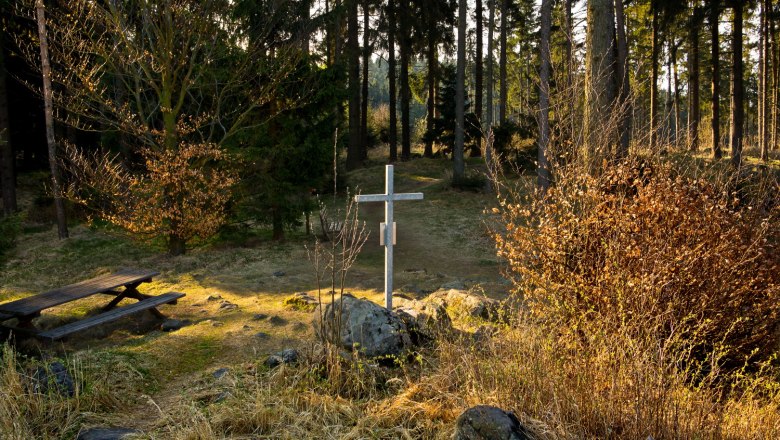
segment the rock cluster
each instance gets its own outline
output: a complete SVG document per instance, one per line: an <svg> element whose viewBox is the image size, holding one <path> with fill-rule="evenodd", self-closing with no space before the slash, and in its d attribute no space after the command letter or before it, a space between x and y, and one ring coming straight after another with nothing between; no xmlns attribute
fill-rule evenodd
<svg viewBox="0 0 780 440"><path fill-rule="evenodd" d="M395 356L407 351L411 346L435 339L443 332L449 332L453 328L447 309L451 307L464 310L470 315L476 318L496 320L499 310L499 302L488 298L471 294L465 291L452 289L436 291L424 300L417 300L399 297L393 298L396 305L392 312L371 301L345 294L334 302L315 309L312 325L317 336L331 341L348 350L356 350L368 357Z"/></svg>

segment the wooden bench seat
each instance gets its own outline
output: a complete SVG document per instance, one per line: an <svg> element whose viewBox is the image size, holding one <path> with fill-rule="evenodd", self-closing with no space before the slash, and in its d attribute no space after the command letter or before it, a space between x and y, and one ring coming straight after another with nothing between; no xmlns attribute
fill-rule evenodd
<svg viewBox="0 0 780 440"><path fill-rule="evenodd" d="M111 274L98 277L39 294L0 305L0 320L2 315L9 315L20 317L34 315L45 309L90 296L99 293L106 293L119 294L114 289L122 286L135 285L148 281L159 273L154 271L130 269L124 269Z"/></svg>
<svg viewBox="0 0 780 440"><path fill-rule="evenodd" d="M161 295L150 297L129 305L113 309L95 316L81 320L39 333L37 336L46 339L55 340L63 338L71 334L99 325L114 321L127 316L146 310L152 309L160 305L170 303L174 303L180 298L184 297L185 293L172 292L168 292Z"/></svg>

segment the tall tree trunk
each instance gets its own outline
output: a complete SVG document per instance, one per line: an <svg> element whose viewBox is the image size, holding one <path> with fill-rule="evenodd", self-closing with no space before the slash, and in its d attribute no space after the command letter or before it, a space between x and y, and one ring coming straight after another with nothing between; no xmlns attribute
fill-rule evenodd
<svg viewBox="0 0 780 440"><path fill-rule="evenodd" d="M395 6L395 0L388 0L387 11L388 9L388 73L389 105L389 131L388 135L389 149L389 161L394 162L398 159L397 144L397 106L396 99L397 95L396 86L396 67L395 40L396 30L395 19L396 15Z"/></svg>
<svg viewBox="0 0 780 440"><path fill-rule="evenodd" d="M401 55L400 87L401 107L401 121L402 143L401 160L409 160L411 156L410 133L410 96L409 73L409 68L411 53L411 47L409 24L410 17L407 16L409 9L409 0L402 0L400 10L402 14L400 21Z"/></svg>
<svg viewBox="0 0 780 440"><path fill-rule="evenodd" d="M730 123L731 127L730 135L731 151L732 155L731 162L734 167L740 167L742 156L744 114L743 59L743 6L741 2L735 2L733 9L732 62L732 83Z"/></svg>
<svg viewBox="0 0 780 440"><path fill-rule="evenodd" d="M764 48L764 40L765 36L764 29L764 17L763 2L759 2L759 30L758 57L758 78L757 103L756 134L759 151L763 152L764 142L762 126L765 123L764 112L765 99L764 66L763 62L765 57Z"/></svg>
<svg viewBox="0 0 780 440"><path fill-rule="evenodd" d="M476 0L475 20L476 22L476 43L475 66L475 90L474 101L475 103L474 112L481 126L483 105L483 36L483 9L482 0ZM482 135L476 141L476 145L470 156L477 157L481 155L482 141Z"/></svg>
<svg viewBox="0 0 780 440"><path fill-rule="evenodd" d="M347 0L348 14L348 25L347 55L349 99L348 119L349 129L349 140L347 154L347 169L351 170L358 168L361 162L360 111L361 102L360 91L360 50L358 40L358 0Z"/></svg>
<svg viewBox="0 0 780 440"><path fill-rule="evenodd" d="M774 151L777 147L778 115L778 90L780 90L780 67L778 56L778 50L780 50L777 44L776 32L773 15L768 15L768 22L770 43L770 53L772 54L771 65L771 76L772 82L771 89L771 116L770 149Z"/></svg>
<svg viewBox="0 0 780 440"><path fill-rule="evenodd" d="M611 114L614 109L616 94L614 76L615 72L614 19L614 10L612 0L590 0L587 5L587 27L586 44L587 48L586 77L586 111L585 118L588 162L591 169L598 165L602 159L606 157L615 142L614 135L609 124Z"/></svg>
<svg viewBox="0 0 780 440"><path fill-rule="evenodd" d="M576 123L575 119L576 109L577 94L574 89L575 82L574 61L574 44L572 6L573 0L564 0L563 18L565 35L564 39L566 78L565 88L567 97L572 104L566 109L568 122L562 128L564 141L569 141L569 145L574 146L574 138L576 130ZM569 155L569 152L564 153Z"/></svg>
<svg viewBox="0 0 780 440"><path fill-rule="evenodd" d="M694 152L698 150L699 136L698 132L700 119L700 101L699 91L700 87L699 50L698 0L694 0L691 20L689 24L689 44L690 48L689 59L689 71L688 96L689 100L688 117L688 141L690 150Z"/></svg>
<svg viewBox="0 0 780 440"><path fill-rule="evenodd" d="M487 59L486 61L487 65L486 104L485 121L486 132L490 130L494 121L494 101L493 97L495 81L494 80L494 38L495 16L495 4L497 0L488 0L489 15L488 24Z"/></svg>
<svg viewBox="0 0 780 440"><path fill-rule="evenodd" d="M652 21L651 66L650 103L650 148L652 153L658 152L658 138L657 134L658 126L658 117L657 113L658 105L658 90L659 52L659 28L659 21L658 0L651 0L652 16Z"/></svg>
<svg viewBox="0 0 780 440"><path fill-rule="evenodd" d="M364 0L363 5L363 54L362 77L362 89L361 94L362 98L361 109L361 129L360 133L361 155L361 159L364 160L368 158L368 114L369 92L369 67L371 52L369 37L369 22L370 18L369 13L369 0Z"/></svg>
<svg viewBox="0 0 780 440"><path fill-rule="evenodd" d="M629 77L628 52L625 24L625 15L622 0L614 0L615 9L617 54L616 70L617 68L617 78L620 83L618 104L621 113L619 133L620 137L618 147L616 153L619 158L627 156L629 149L631 131L632 115L630 99L631 95Z"/></svg>
<svg viewBox="0 0 780 440"><path fill-rule="evenodd" d="M456 113L455 144L453 154L453 181L457 183L463 180L465 174L464 149L465 97L466 38L467 22L467 0L459 0L457 56L456 77Z"/></svg>
<svg viewBox="0 0 780 440"><path fill-rule="evenodd" d="M672 41L672 44L670 48L670 53L672 68L671 72L673 81L672 97L673 127L672 137L675 148L677 148L679 141L679 125L680 119L679 96L679 81L677 65L677 46L675 41Z"/></svg>
<svg viewBox="0 0 780 440"><path fill-rule="evenodd" d="M549 113L549 90L551 63L550 39L552 16L552 0L542 0L540 15L541 28L540 29L540 58L541 62L540 71L539 102L539 130L540 128L537 163L538 185L543 192L546 192L550 184L550 174L548 158L550 136Z"/></svg>
<svg viewBox="0 0 780 440"><path fill-rule="evenodd" d="M428 133L432 133L434 128L435 106L435 97L437 81L436 69L437 71L436 38L435 32L428 32L427 60L428 64L428 91L427 104L426 127ZM429 158L433 156L433 151L432 149L433 139L427 135L424 150L424 156Z"/></svg>
<svg viewBox="0 0 780 440"><path fill-rule="evenodd" d="M494 86L494 38L495 16L495 4L496 0L488 0L488 7L489 11L488 26L487 57L486 61L487 65L486 104L486 109L484 123L484 129L489 137L492 132L494 108L493 98ZM489 167L492 161L492 142L486 142L485 160Z"/></svg>
<svg viewBox="0 0 780 440"><path fill-rule="evenodd" d="M711 136L712 134L712 153L714 159L719 159L723 156L720 144L720 108L719 84L720 80L719 61L720 54L719 39L719 0L712 0L710 4L710 14L709 21L711 29L711 48L712 54L711 58L712 72L711 79L712 111Z"/></svg>
<svg viewBox="0 0 780 440"><path fill-rule="evenodd" d="M298 43L301 53L307 56L309 55L309 46L311 30L311 18L310 11L314 0L302 0L298 2L298 10L295 12L299 14L300 21L295 32L294 37Z"/></svg>
<svg viewBox="0 0 780 440"><path fill-rule="evenodd" d="M15 162L13 146L10 139L10 127L8 109L6 74L4 58L3 32L0 28L0 175L2 190L3 214L8 215L14 212L18 209L16 192L15 171Z"/></svg>
<svg viewBox="0 0 780 440"><path fill-rule="evenodd" d="M769 26L768 24L771 5L769 0L765 0L762 5L761 24L761 52L763 56L761 60L761 100L760 137L761 141L760 146L760 150L761 160L768 161L769 136L768 106L770 101L768 96L769 86Z"/></svg>
<svg viewBox="0 0 780 440"><path fill-rule="evenodd" d="M54 125L52 95L51 78L51 68L48 53L48 48L47 33L43 0L36 0L36 13L42 68L44 109L45 115L46 134L48 149L49 163L52 175L52 185L57 219L58 233L58 237L61 239L67 238L69 234L66 222L64 206L61 191L61 178L58 164L57 151L54 134Z"/></svg>
<svg viewBox="0 0 780 440"><path fill-rule="evenodd" d="M331 66L334 64L333 59L333 42L334 36L333 27L333 21L329 19L325 26L325 34L326 56L326 65ZM325 12L326 16L330 16L330 0L325 0Z"/></svg>
<svg viewBox="0 0 780 440"><path fill-rule="evenodd" d="M508 97L507 76L507 24L509 8L509 0L501 0L500 40L499 81L499 124L505 124L507 115L507 101Z"/></svg>

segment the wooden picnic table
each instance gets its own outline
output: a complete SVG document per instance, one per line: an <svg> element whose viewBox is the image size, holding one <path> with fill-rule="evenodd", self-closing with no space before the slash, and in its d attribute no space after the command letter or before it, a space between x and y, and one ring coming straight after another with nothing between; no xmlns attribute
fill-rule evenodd
<svg viewBox="0 0 780 440"><path fill-rule="evenodd" d="M146 295L138 292L137 288L140 284L151 281L160 272L135 269L123 269L113 273L100 276L42 293L6 303L0 305L0 322L16 318L19 322L17 326L8 328L47 339L59 339L76 332L105 323L145 310L149 310L160 318L165 317L155 307L164 304L173 304L186 294L175 292L169 292L155 296ZM40 315L43 310L91 296L98 294L115 296L102 310L100 314L53 329L40 332L32 324L32 320ZM125 298L136 299L137 303L118 308L115 307Z"/></svg>

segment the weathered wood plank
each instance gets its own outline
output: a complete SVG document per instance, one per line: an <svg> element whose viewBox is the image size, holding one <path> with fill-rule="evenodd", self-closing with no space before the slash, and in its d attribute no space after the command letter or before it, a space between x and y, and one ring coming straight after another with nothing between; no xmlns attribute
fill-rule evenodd
<svg viewBox="0 0 780 440"><path fill-rule="evenodd" d="M122 286L126 286L148 281L160 273L155 271L132 269L123 269L113 273L76 283L46 292L10 302L0 305L0 313L8 314L18 317L28 316L45 309L103 292L107 292Z"/></svg>
<svg viewBox="0 0 780 440"><path fill-rule="evenodd" d="M161 295L148 298L133 304L111 310L89 318L78 321L53 329L44 332L40 332L37 336L47 339L56 340L77 332L99 325L114 321L141 311L151 309L160 305L173 302L180 298L184 297L185 293L172 292L168 292Z"/></svg>

